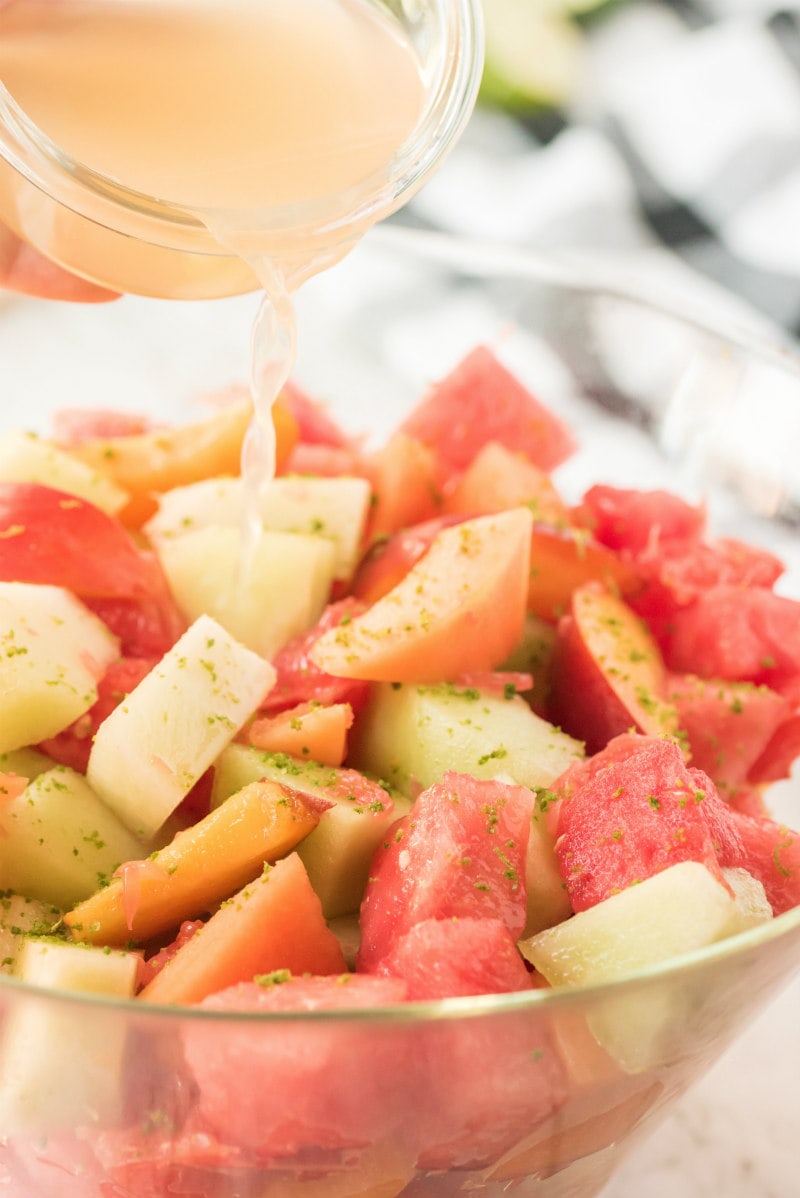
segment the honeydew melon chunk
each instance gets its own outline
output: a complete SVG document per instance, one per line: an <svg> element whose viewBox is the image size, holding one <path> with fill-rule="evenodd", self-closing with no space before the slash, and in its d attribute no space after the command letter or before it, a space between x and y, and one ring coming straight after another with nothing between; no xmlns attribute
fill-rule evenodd
<svg viewBox="0 0 800 1198"><path fill-rule="evenodd" d="M100 797L135 835L145 840L154 836L198 780L257 707L276 679L272 665L237 641L216 621L205 615L198 618L159 663L98 728L88 763L87 780Z"/></svg>
<svg viewBox="0 0 800 1198"><path fill-rule="evenodd" d="M0 753L33 744L55 735L87 711L97 699L97 681L120 652L118 642L105 625L69 592L59 587L4 581L0 586Z"/></svg>
<svg viewBox="0 0 800 1198"><path fill-rule="evenodd" d="M204 614L211 616L243 644L265 658L271 658L288 640L312 627L327 604L335 572L335 549L333 543L320 537L262 530L253 548L248 570L242 571L242 537L240 528L211 525L157 545L158 554L175 600L189 623Z"/></svg>
<svg viewBox="0 0 800 1198"><path fill-rule="evenodd" d="M129 498L128 492L90 466L32 433L15 430L0 432L0 481L39 483L79 497L111 515L116 515L125 505Z"/></svg>
<svg viewBox="0 0 800 1198"><path fill-rule="evenodd" d="M264 529L322 537L335 545L335 577L340 580L350 578L357 563L362 536L371 501L371 488L367 479L352 477L313 478L288 476L271 480L259 492L259 512ZM178 538L192 531L212 525L240 528L245 514L244 485L241 478L217 478L172 489L159 497L159 510L145 526L145 533L155 545Z"/></svg>
<svg viewBox="0 0 800 1198"><path fill-rule="evenodd" d="M121 1074L128 1022L118 1013L98 1006L81 1013L74 1006L26 992L24 1002L11 1007L0 1044L0 1126L6 1136L35 1133L39 1137L62 1126L104 1123L114 1125L120 1117ZM29 940L24 945L16 965L16 976L35 987L125 999L134 995L138 963L137 955L52 940Z"/></svg>
<svg viewBox="0 0 800 1198"><path fill-rule="evenodd" d="M18 797L3 800L0 811L3 852L0 861L0 886L67 909L94 893L122 862L143 856L142 845L93 791L82 775L67 767L57 766L37 776Z"/></svg>
<svg viewBox="0 0 800 1198"><path fill-rule="evenodd" d="M438 782L446 771L464 772L480 779L492 779L502 774L532 789L549 786L582 752L581 744L534 713L519 696L506 698L473 688L460 688L450 685L427 686L388 684L373 685L368 705L360 716L351 741L350 757L353 765L385 779L407 796Z"/></svg>
<svg viewBox="0 0 800 1198"><path fill-rule="evenodd" d="M686 860L618 893L558 925L519 942L520 952L552 986L577 987L615 981L703 948L772 919L772 911L760 883L742 871L725 871L734 894L701 863ZM629 1072L637 1072L665 1064L681 1051L687 1026L703 1003L704 980L678 970L647 987L601 998L591 1004L588 1024L601 1046Z"/></svg>
<svg viewBox="0 0 800 1198"><path fill-rule="evenodd" d="M27 939L33 935L49 935L60 921L63 912L51 904L20 894L5 892L0 894L0 972L11 973Z"/></svg>
<svg viewBox="0 0 800 1198"><path fill-rule="evenodd" d="M368 877L371 860L391 824L409 812L411 805L410 799L375 784L375 798L364 805L340 783L347 775L334 768L280 754L264 753L249 746L232 744L221 755L215 766L211 803L215 806L249 783L262 778L279 782L302 793L313 795L333 804L321 814L318 824L296 848L327 918L354 912L359 908ZM392 801L383 803L382 794Z"/></svg>

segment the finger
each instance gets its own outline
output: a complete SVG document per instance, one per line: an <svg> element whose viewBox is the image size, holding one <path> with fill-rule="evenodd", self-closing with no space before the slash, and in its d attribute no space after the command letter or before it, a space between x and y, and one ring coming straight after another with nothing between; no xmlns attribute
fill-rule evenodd
<svg viewBox="0 0 800 1198"><path fill-rule="evenodd" d="M28 295L65 301L94 303L103 302L117 298L116 293L82 279L52 262L6 228L0 225L0 288Z"/></svg>

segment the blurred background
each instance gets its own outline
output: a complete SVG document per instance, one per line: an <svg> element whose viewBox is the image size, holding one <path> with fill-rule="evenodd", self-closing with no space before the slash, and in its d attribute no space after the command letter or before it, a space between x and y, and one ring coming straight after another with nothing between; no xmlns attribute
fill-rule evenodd
<svg viewBox="0 0 800 1198"><path fill-rule="evenodd" d="M800 7L747 0L484 0L487 42L486 66L478 108L463 140L441 170L397 220L516 244L566 257L612 257L619 278L649 287L663 297L725 310L737 320L768 324L794 342L800 331Z"/></svg>

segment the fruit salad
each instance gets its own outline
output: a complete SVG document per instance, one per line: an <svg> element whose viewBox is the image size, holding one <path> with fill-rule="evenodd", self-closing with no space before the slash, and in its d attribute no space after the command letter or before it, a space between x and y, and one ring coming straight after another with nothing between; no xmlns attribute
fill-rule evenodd
<svg viewBox="0 0 800 1198"><path fill-rule="evenodd" d="M800 602L780 592L782 563L767 550L711 533L703 508L665 491L631 491L601 480L571 504L559 493L558 468L577 449L578 437L482 345L437 382L382 447L367 450L293 383L274 404L278 473L249 495L238 468L250 401L236 391L204 421L169 429L109 412L59 412L46 436L18 432L0 437L0 960L4 971L36 986L127 999L133 1006L258 1013L359 1010L425 1001L594 985L624 978L768 922L800 903L800 836L771 816L764 793L800 757ZM318 1150L321 1121L336 1150L350 1143L355 1114L343 1108L332 1128L313 1107L313 1082L301 1070L302 1108L289 1133L254 1076L263 1064L243 1040L233 1063L199 1024L183 1038L181 1065L198 1093L193 1115L218 1142L256 1156ZM19 1031L0 1048L0 1115L5 1129L42 1116L32 1082L59 1034L38 1011L37 1055L21 1059ZM422 1165L434 1170L472 1159L477 1114L467 1130L448 1127L441 1093ZM648 1069L647 1046L596 1020L591 1037L625 1071ZM561 1074L521 1075L527 1118L533 1085L546 1113L560 1104ZM389 1062L378 1056L360 1078L362 1121ZM246 561L241 553L243 523L256 501L258 528ZM342 1068L353 1047L344 1036L325 1069ZM291 1034L272 1051L297 1058Z"/></svg>

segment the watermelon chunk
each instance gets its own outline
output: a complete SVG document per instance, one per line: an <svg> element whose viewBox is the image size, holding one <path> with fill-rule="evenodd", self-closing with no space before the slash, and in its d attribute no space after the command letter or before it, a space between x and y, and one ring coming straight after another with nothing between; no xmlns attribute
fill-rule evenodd
<svg viewBox="0 0 800 1198"><path fill-rule="evenodd" d="M667 688L669 701L677 708L680 726L687 739L693 766L709 775L717 787L732 790L744 784L752 767L765 749L777 729L791 713L789 701L768 687L719 679L704 679L689 674L672 675L668 679Z"/></svg>
<svg viewBox="0 0 800 1198"><path fill-rule="evenodd" d="M381 971L406 981L409 1000L423 1000L494 993L507 993L531 988L531 978L513 939L501 920L464 918L443 920L429 919L417 923L397 941L392 952L382 963Z"/></svg>
<svg viewBox="0 0 800 1198"><path fill-rule="evenodd" d="M435 452L443 480L450 479L466 470L487 442L493 441L525 457L541 470L550 471L568 458L577 446L569 429L533 395L523 385L498 359L488 347L479 346L460 362L452 372L434 386L404 422L400 431L430 447Z"/></svg>
<svg viewBox="0 0 800 1198"><path fill-rule="evenodd" d="M624 746L615 745L606 760L604 752L597 754L592 764L582 775L580 766L575 767L568 793L559 809L556 853L574 911L582 911L620 891L679 862L691 860L705 864L716 876L721 877L720 854L726 865L742 865L743 846L733 824L734 814L724 805L708 776L687 767L676 743L647 737L639 747L635 737L627 737ZM619 761L620 749L631 751Z"/></svg>
<svg viewBox="0 0 800 1198"><path fill-rule="evenodd" d="M515 939L519 937L526 923L525 862L535 799L529 788L491 780L482 782L470 776L450 772L418 796L410 815L397 822L374 857L361 911L362 941L357 960L358 970L373 973L408 931L423 920L472 917L501 920Z"/></svg>
<svg viewBox="0 0 800 1198"><path fill-rule="evenodd" d="M388 1092L386 1077L411 1077L404 1037L366 1027L362 1021L292 1022L289 1018L257 1025L247 1022L223 1024L199 1019L184 1026L184 1052L198 1089L196 1112L221 1143L258 1153L261 1158L291 1156L305 1149L335 1150L366 1145L387 1136L411 1096ZM398 979L344 975L333 977L294 977L281 972L256 983L244 983L222 991L198 1004L198 1011L261 1014L371 1009L404 1001L406 985Z"/></svg>

